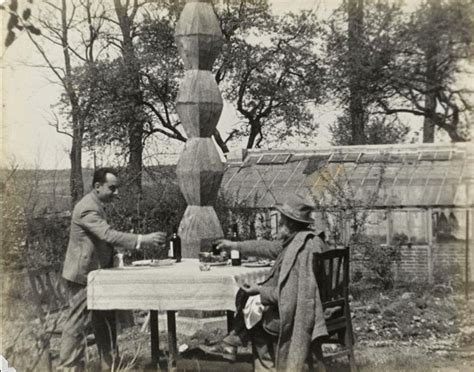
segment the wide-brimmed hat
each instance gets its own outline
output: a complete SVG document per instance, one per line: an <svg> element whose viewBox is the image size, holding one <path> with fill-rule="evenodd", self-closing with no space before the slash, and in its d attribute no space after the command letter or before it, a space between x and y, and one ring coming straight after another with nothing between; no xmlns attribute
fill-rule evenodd
<svg viewBox="0 0 474 372"><path fill-rule="evenodd" d="M306 223L310 224L316 222L311 215L315 210L315 206L313 202L299 195L289 195L283 203L278 203L273 207L287 217L291 219L299 222Z"/></svg>

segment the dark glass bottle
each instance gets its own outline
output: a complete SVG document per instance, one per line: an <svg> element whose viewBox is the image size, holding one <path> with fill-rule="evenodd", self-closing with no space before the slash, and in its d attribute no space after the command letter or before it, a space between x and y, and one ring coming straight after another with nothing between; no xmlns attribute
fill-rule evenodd
<svg viewBox="0 0 474 372"><path fill-rule="evenodd" d="M217 256L221 255L220 254L220 250L218 249L217 248L218 244L217 242L213 242L211 245L211 251L212 255Z"/></svg>
<svg viewBox="0 0 474 372"><path fill-rule="evenodd" d="M233 249L230 253L231 258L232 266L240 266L241 264L241 255L239 250L237 249ZM233 224L231 241L239 241L238 230L238 226L237 224Z"/></svg>
<svg viewBox="0 0 474 372"><path fill-rule="evenodd" d="M169 243L168 257L174 259L176 259L176 262L181 262L181 239L178 234L177 232L177 228L175 228L174 227L172 236Z"/></svg>
<svg viewBox="0 0 474 372"><path fill-rule="evenodd" d="M236 223L235 222L232 226L232 233L231 240L234 241L239 241L238 228L238 224Z"/></svg>

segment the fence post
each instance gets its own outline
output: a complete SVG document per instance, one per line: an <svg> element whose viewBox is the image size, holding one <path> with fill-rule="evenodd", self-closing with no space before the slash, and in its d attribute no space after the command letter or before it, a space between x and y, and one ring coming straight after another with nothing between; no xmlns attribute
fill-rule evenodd
<svg viewBox="0 0 474 372"><path fill-rule="evenodd" d="M469 298L469 237L470 215L470 211L468 207L466 210L466 228L465 235L466 233L465 240L465 299L468 300Z"/></svg>
<svg viewBox="0 0 474 372"><path fill-rule="evenodd" d="M428 281L430 284L434 282L433 271L433 263L434 259L433 250L433 237L432 214L432 208L428 208L426 211L425 216L427 229L428 255Z"/></svg>

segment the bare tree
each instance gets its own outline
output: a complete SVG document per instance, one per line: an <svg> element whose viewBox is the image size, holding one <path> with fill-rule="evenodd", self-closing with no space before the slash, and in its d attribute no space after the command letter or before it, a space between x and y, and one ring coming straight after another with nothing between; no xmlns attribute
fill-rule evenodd
<svg viewBox="0 0 474 372"><path fill-rule="evenodd" d="M62 0L60 1L45 1L40 4L38 17L32 17L42 32L25 23L21 32L25 32L51 72L64 90L64 95L68 104L68 110L67 115L70 120L68 124L62 126L58 118L52 123L56 128L57 132L69 136L71 140L70 160L71 164L70 187L70 192L73 204L82 197L84 189L82 175L82 143L86 124L93 101L78 94L79 90L74 84L74 68L79 65L92 71L94 70L95 57L100 51L96 52L95 49L103 23L103 17L105 10L101 2L86 0L76 0L72 1ZM56 61L55 54L56 47L62 51L61 61ZM19 17L17 21L21 23L26 21ZM90 79L90 83L94 84L94 79Z"/></svg>

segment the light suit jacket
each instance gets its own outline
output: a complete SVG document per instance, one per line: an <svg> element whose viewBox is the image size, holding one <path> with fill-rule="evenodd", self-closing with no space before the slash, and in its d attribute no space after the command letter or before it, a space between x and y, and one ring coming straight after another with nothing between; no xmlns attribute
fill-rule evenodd
<svg viewBox="0 0 474 372"><path fill-rule="evenodd" d="M137 243L137 235L128 233L119 232L111 228L106 221L106 216L103 204L98 198L94 191L91 191L80 200L74 208L72 215L69 241L68 245L62 274L65 279L77 283L87 285L87 276L89 272L101 268L110 268L113 264L113 260L114 248L133 249Z"/></svg>

